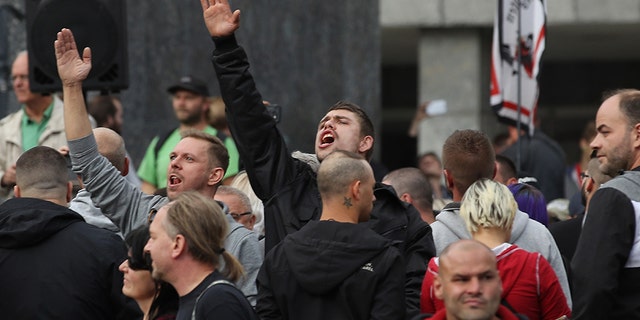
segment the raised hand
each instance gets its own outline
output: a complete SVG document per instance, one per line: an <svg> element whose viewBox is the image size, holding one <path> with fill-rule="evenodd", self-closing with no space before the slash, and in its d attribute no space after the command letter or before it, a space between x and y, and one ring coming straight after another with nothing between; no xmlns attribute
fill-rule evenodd
<svg viewBox="0 0 640 320"><path fill-rule="evenodd" d="M71 30L64 28L59 32L57 34L57 39L54 44L58 70L59 75L63 86L72 86L80 84L87 76L91 68L91 50L87 46L83 51L82 58L80 58L77 48L76 43Z"/></svg>
<svg viewBox="0 0 640 320"><path fill-rule="evenodd" d="M228 0L200 0L202 5L204 21L209 32L212 37L220 37L232 35L239 27L240 10L231 11Z"/></svg>

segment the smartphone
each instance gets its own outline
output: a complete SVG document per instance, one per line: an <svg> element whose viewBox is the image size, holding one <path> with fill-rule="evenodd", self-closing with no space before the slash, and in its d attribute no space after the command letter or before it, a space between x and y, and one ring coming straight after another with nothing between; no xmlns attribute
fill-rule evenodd
<svg viewBox="0 0 640 320"><path fill-rule="evenodd" d="M425 111L428 116L435 116L445 114L447 111L447 104L446 100L442 99L436 99L438 100L433 100L428 103L426 107Z"/></svg>

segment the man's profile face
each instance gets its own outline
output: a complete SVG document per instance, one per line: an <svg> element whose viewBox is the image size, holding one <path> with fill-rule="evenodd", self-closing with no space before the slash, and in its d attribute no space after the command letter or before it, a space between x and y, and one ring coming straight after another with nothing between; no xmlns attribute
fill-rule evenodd
<svg viewBox="0 0 640 320"><path fill-rule="evenodd" d="M214 199L223 202L228 206L229 210L229 214L233 217L235 221L245 226L248 230L253 230L256 218L252 211L252 207L246 207L242 202L239 197L233 194L229 193L222 193L218 192L214 195Z"/></svg>
<svg viewBox="0 0 640 320"><path fill-rule="evenodd" d="M350 111L342 109L330 110L322 119L319 124L316 136L315 147L315 151L318 158L321 161L332 152L336 150L342 150L362 154L367 150L362 150L361 145L361 130L357 115Z"/></svg>
<svg viewBox="0 0 640 320"><path fill-rule="evenodd" d="M190 125L194 125L203 120L205 113L208 109L208 103L206 97L200 95L190 91L184 90L177 90L172 97L172 102L175 114L181 124Z"/></svg>
<svg viewBox="0 0 640 320"><path fill-rule="evenodd" d="M202 191L210 185L210 180L212 172L212 168L210 167L208 150L210 143L204 140L191 137L186 137L181 140L170 154L170 162L167 173L167 195L169 199L174 199L183 192L188 191Z"/></svg>
<svg viewBox="0 0 640 320"><path fill-rule="evenodd" d="M368 171L367 178L361 182L362 202L363 207L359 218L359 222L369 221L371 213L373 209L373 203L376 199L374 193L375 180L373 172L369 164L366 160L361 160L366 166Z"/></svg>
<svg viewBox="0 0 640 320"><path fill-rule="evenodd" d="M619 96L613 96L604 101L597 112L596 119L596 126L597 134L589 146L596 151L596 155L600 164L599 169L604 173L613 176L617 175L617 171L630 169L629 165L632 159L633 146L633 142L631 138L632 133L632 128L619 107L620 100Z"/></svg>
<svg viewBox="0 0 640 320"><path fill-rule="evenodd" d="M442 176L442 167L440 161L433 155L426 155L421 157L419 161L419 168L423 173L429 177L438 177L438 178Z"/></svg>
<svg viewBox="0 0 640 320"><path fill-rule="evenodd" d="M32 92L31 93L28 76L29 74L28 65L28 54L19 54L15 60L12 66L11 75L13 90L16 96L16 100L20 103L27 104L41 96L37 94Z"/></svg>
<svg viewBox="0 0 640 320"><path fill-rule="evenodd" d="M436 296L444 301L448 316L454 319L491 319L499 306L502 292L501 281L497 270L495 257L492 252L484 248L479 249L451 251L447 256L440 259L439 273L434 282Z"/></svg>
<svg viewBox="0 0 640 320"><path fill-rule="evenodd" d="M149 227L150 237L144 248L144 252L149 252L152 259L152 268L153 266L152 276L154 279L165 280L166 272L171 263L171 253L173 246L173 239L168 236L163 223L166 218L168 209L168 205L165 205L156 213Z"/></svg>

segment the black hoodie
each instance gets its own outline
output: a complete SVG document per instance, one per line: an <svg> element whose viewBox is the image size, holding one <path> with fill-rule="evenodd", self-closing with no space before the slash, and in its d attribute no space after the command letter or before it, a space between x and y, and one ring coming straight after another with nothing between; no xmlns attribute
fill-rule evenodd
<svg viewBox="0 0 640 320"><path fill-rule="evenodd" d="M283 242L272 249L267 256L258 276L258 298L257 311L262 319L405 319L404 295L404 263L400 251L393 246L393 242L379 235L363 224L354 224L331 221L310 221L301 230L286 237Z"/></svg>
<svg viewBox="0 0 640 320"><path fill-rule="evenodd" d="M16 198L4 202L0 207L0 314L7 319L113 319L117 317L127 319L141 316L133 301L122 296L122 275L118 270L118 266L126 257L126 249L123 242L116 234L87 224L81 216L67 208L44 200L29 198Z"/></svg>

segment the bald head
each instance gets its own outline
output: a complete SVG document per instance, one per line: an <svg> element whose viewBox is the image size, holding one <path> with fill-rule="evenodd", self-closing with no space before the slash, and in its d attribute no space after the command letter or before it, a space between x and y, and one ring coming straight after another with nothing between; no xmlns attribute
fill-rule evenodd
<svg viewBox="0 0 640 320"><path fill-rule="evenodd" d="M353 182L358 180L363 181L370 179L369 174L373 173L370 165L359 154L345 151L334 151L323 160L318 170L317 181L320 194L323 199L338 196L342 197Z"/></svg>
<svg viewBox="0 0 640 320"><path fill-rule="evenodd" d="M57 150L49 147L37 146L23 153L16 162L16 196L21 197L29 197L50 200L58 200L65 203L69 200L71 186L68 180L68 172L66 160Z"/></svg>
<svg viewBox="0 0 640 320"><path fill-rule="evenodd" d="M480 256L484 257L488 260L493 262L493 268L497 271L496 262L496 257L492 250L482 243L475 240L466 239L462 239L451 244L444 249L441 254L439 259L440 259L439 265L445 267L459 260L459 257L465 257L472 253L477 254Z"/></svg>
<svg viewBox="0 0 640 320"><path fill-rule="evenodd" d="M421 169L410 167L393 170L384 177L382 182L392 186L400 198L405 193L410 195L413 201L413 205L417 207L421 210L431 210L433 201L433 191L426 175L425 175Z"/></svg>
<svg viewBox="0 0 640 320"><path fill-rule="evenodd" d="M124 142L121 136L113 130L104 127L94 128L93 130L98 148L98 152L106 158L115 167L125 176L128 169L128 164L126 161L126 151Z"/></svg>
<svg viewBox="0 0 640 320"><path fill-rule="evenodd" d="M499 307L502 293L502 287L496 264L496 258L493 252L483 244L474 240L460 240L448 246L440 255L438 275L434 280L435 295L444 301L448 319L493 319L496 311ZM472 298L474 303L465 303Z"/></svg>

